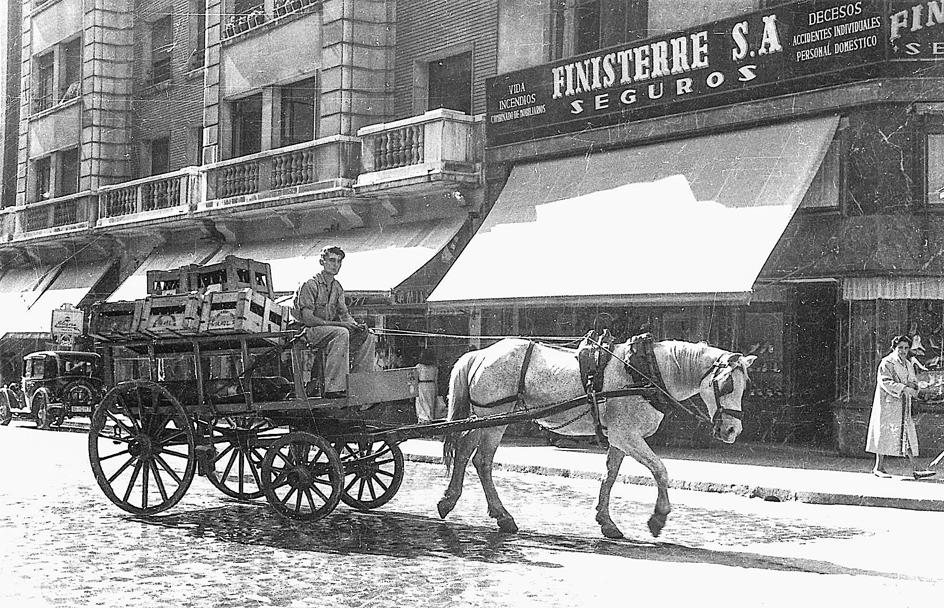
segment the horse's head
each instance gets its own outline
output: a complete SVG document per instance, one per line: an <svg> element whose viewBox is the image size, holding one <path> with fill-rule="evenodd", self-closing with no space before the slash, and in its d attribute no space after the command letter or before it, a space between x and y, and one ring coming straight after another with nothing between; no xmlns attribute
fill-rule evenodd
<svg viewBox="0 0 944 608"><path fill-rule="evenodd" d="M741 403L744 392L749 387L749 379L747 370L756 359L754 355L745 356L738 353L726 353L717 359L705 375L699 386L699 394L707 406L712 423L712 433L715 438L726 443L734 443L742 429L741 416Z"/></svg>

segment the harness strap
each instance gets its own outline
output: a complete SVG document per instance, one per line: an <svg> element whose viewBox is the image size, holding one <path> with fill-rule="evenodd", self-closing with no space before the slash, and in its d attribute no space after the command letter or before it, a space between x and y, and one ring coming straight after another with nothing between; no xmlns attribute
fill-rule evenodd
<svg viewBox="0 0 944 608"><path fill-rule="evenodd" d="M525 392L525 378L526 374L534 348L535 342L529 341L528 346L523 361L516 394L487 404L479 404L475 402L470 398L470 405L478 408L487 409L501 406L505 404L515 402L517 407L523 406L523 400Z"/></svg>

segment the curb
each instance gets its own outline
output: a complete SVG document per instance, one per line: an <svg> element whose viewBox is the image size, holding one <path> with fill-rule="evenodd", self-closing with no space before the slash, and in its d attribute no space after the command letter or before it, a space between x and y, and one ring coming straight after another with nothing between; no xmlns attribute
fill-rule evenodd
<svg viewBox="0 0 944 608"><path fill-rule="evenodd" d="M683 480L671 480L668 486L673 489L714 493L726 493L773 502L796 502L820 505L853 506L891 508L925 511L944 512L944 500L885 497L856 494L807 491L796 491L782 488L718 482ZM600 480L600 474L579 470L538 465L528 465L504 463L493 461L493 469L512 472L571 478ZM620 482L636 485L655 487L655 482L650 476L620 474L617 479ZM403 452L404 458L409 461L430 464L442 465L442 457Z"/></svg>

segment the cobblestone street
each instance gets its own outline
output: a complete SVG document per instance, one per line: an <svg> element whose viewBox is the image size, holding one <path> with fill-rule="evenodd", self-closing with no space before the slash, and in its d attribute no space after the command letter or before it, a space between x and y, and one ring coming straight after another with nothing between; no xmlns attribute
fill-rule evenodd
<svg viewBox="0 0 944 608"><path fill-rule="evenodd" d="M182 502L163 516L147 519L133 517L109 503L98 488L89 470L85 434L33 430L24 421L0 428L0 456L5 467L0 497L0 605L9 606L372 606L543 606L622 605L660 600L672 605L818 605L823 597L840 598L861 606L914 606L934 604L944 588L937 552L944 539L944 514L885 509L764 502L735 496L678 491L672 493L675 509L661 538L653 540L644 525L652 507L654 488L620 485L615 488L611 513L628 537L619 543L603 539L593 519L597 485L594 481L497 472L498 491L522 529L518 535L502 535L487 516L481 489L471 468L457 509L444 523L434 509L446 482L440 467L408 462L403 486L394 501L375 513L354 512L343 506L321 521L307 524L278 518L263 501L244 505L223 496L204 479L197 478Z"/></svg>

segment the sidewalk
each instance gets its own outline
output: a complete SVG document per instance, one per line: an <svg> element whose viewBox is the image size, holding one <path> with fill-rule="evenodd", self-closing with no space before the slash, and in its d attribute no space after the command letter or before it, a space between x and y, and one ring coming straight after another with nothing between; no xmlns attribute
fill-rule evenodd
<svg viewBox="0 0 944 608"><path fill-rule="evenodd" d="M713 492L725 492L777 501L793 500L807 503L886 507L931 511L944 511L944 465L937 466L938 476L928 480L916 481L910 477L910 468L906 459L889 459L889 471L898 475L891 479L879 479L870 474L873 459L846 458L827 451L801 447L744 443L720 444L708 449L694 449L659 447L655 451L662 459L668 471L671 488ZM536 441L518 438L506 438L496 453L494 469L557 476L600 479L605 470L605 454L600 448L574 448L552 447ZM441 463L442 441L413 438L401 444L406 460ZM620 482L654 486L650 472L628 456L621 466ZM925 454L918 460L924 465L937 454Z"/></svg>

